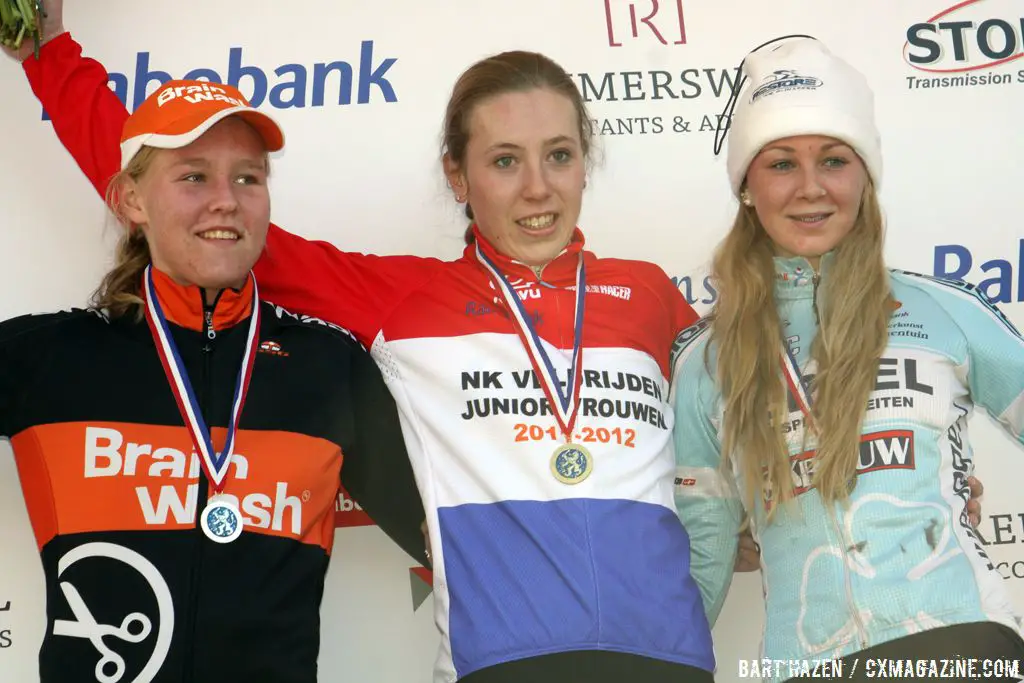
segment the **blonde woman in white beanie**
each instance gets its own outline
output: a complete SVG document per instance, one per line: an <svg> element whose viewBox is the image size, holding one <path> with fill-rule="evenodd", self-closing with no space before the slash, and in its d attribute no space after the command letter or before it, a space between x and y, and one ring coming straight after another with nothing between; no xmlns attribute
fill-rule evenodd
<svg viewBox="0 0 1024 683"><path fill-rule="evenodd" d="M862 75L813 38L791 37L764 45L746 57L728 139L728 175L739 205L733 227L714 254L713 272L721 296L708 317L678 337L673 358L678 508L692 542L692 568L713 624L731 579L740 519L747 514L760 549L766 604L763 657L788 663L761 672L768 681L798 676L804 661L843 658L843 678L878 675L866 658L978 658L973 673L990 680L1021 676L1021 620L968 518L968 478L974 468L966 423L976 405L986 409L1017 442L1024 442L1024 338L984 295L971 285L888 269L883 261L883 221L876 192L882 177L881 140L874 121L873 93Z"/></svg>

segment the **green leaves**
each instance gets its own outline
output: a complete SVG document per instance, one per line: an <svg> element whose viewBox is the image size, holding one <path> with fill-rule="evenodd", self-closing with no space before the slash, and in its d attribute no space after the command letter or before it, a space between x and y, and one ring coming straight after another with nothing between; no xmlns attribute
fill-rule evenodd
<svg viewBox="0 0 1024 683"><path fill-rule="evenodd" d="M35 54L37 58L40 41L40 17L45 15L42 0L0 0L0 44L15 51L19 50L26 35L32 35L35 46Z"/></svg>

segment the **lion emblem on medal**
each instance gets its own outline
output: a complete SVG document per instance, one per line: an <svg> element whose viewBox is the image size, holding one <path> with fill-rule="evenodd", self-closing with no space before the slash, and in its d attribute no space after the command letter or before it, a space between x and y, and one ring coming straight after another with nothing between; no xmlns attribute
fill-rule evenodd
<svg viewBox="0 0 1024 683"><path fill-rule="evenodd" d="M551 461L551 469L556 479L565 484L577 484L583 481L591 474L593 467L593 459L589 452L583 447L577 444L566 444L555 451Z"/></svg>

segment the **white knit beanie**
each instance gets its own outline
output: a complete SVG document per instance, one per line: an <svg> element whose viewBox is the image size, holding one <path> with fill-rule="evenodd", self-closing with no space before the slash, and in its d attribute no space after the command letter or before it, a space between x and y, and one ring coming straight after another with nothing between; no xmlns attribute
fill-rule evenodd
<svg viewBox="0 0 1024 683"><path fill-rule="evenodd" d="M750 163L765 145L776 140L797 135L823 135L837 138L851 146L864 162L875 185L880 187L882 171L881 142L874 118L874 95L863 75L844 61L833 55L817 39L797 38L767 46L748 54L742 68L748 85L740 92L728 131L727 169L733 193L738 197Z"/></svg>

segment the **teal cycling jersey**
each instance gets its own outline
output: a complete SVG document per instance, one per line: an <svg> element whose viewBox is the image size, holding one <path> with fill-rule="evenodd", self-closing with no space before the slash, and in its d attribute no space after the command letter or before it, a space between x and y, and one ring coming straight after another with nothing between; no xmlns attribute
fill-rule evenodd
<svg viewBox="0 0 1024 683"><path fill-rule="evenodd" d="M691 540L691 571L700 588L710 620L716 621L731 579L742 519L747 516L760 549L766 613L761 656L775 661L836 658L924 630L959 623L995 621L1021 633L1022 621L966 512L973 459L967 424L976 406L983 408L1018 441L1024 443L1024 339L1002 313L972 285L900 271L889 271L895 305L889 324L889 338L864 415L856 485L848 502L827 507L811 484L814 439L804 434L804 415L792 396L783 429L789 448L796 509L782 510L768 525L763 504L744 511L742 473L735 467L722 468L720 451L721 399L714 381L715 354L705 318L680 334L674 347L672 401L675 407L676 503ZM809 352L817 330L816 300L819 278L804 258L776 258L775 300L785 340L806 384L816 371ZM831 257L827 255L819 268L825 278Z"/></svg>

